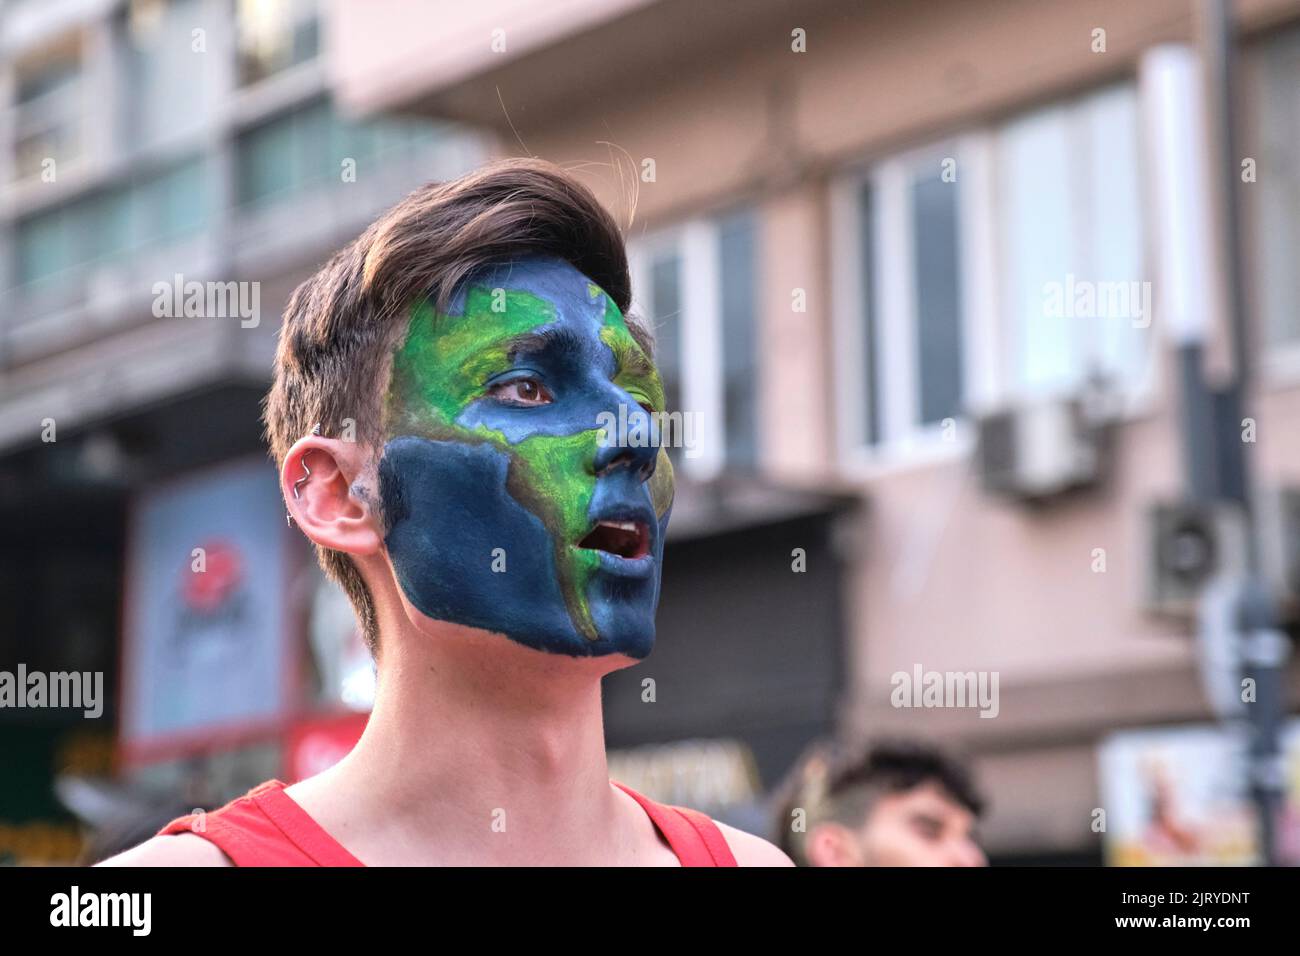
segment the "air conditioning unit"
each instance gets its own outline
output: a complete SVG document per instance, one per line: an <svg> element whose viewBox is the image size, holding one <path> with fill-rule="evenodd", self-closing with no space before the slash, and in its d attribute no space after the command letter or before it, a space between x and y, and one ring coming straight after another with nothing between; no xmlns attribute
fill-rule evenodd
<svg viewBox="0 0 1300 956"><path fill-rule="evenodd" d="M1184 502L1160 502L1148 506L1145 516L1146 568L1145 607L1151 612L1180 617L1194 617L1203 589L1213 578L1240 574L1246 567L1248 529L1244 512L1238 505L1227 502L1200 503Z"/></svg>
<svg viewBox="0 0 1300 956"><path fill-rule="evenodd" d="M1100 479L1102 456L1100 427L1086 415L1083 402L1076 399L1056 399L1014 406L980 417L977 459L983 487L989 492L1024 500L1042 500L1073 489L1091 485Z"/></svg>

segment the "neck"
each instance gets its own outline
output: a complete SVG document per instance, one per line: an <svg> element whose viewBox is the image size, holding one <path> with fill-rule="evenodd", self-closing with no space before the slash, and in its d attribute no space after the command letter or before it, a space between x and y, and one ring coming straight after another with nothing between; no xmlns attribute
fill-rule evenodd
<svg viewBox="0 0 1300 956"><path fill-rule="evenodd" d="M345 831L331 833L351 849L348 830L356 842L355 854L407 859L420 847L438 847L439 862L555 863L579 862L616 844L620 796L608 784L599 679L614 666L609 659L567 657L534 651L501 636L438 622L429 632L417 631L403 620L410 633L384 630L375 704L362 740L346 759L316 779L326 786L301 785L308 797L335 805L316 808ZM557 860L557 850L573 859Z"/></svg>

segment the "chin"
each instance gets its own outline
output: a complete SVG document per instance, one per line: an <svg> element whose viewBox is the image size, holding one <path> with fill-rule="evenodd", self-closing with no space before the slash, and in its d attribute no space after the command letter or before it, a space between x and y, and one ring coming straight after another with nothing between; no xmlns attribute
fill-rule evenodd
<svg viewBox="0 0 1300 956"><path fill-rule="evenodd" d="M561 603L551 613L539 607L529 621L521 622L508 615L486 613L459 620L449 620L427 612L404 593L404 603L408 618L419 632L441 641L475 640L487 637L507 640L516 645L547 654L575 658L627 658L626 662L611 669L637 662L649 655L655 640L654 609L605 600L592 601L591 610L597 633L596 639L589 639L574 629Z"/></svg>
<svg viewBox="0 0 1300 956"><path fill-rule="evenodd" d="M635 661L645 659L653 648L655 640L654 609L627 604L613 600L596 598L590 601L593 622L600 637L594 644L601 648L596 653L617 653L625 655Z"/></svg>
<svg viewBox="0 0 1300 956"><path fill-rule="evenodd" d="M625 609L611 609L607 612L597 606L592 606L592 613L598 636L594 641L569 628L550 633L533 630L517 633L506 631L497 632L518 644L548 653L574 657L604 657L623 656L635 662L648 656L654 645L655 635L652 618L648 625L641 614L628 614Z"/></svg>

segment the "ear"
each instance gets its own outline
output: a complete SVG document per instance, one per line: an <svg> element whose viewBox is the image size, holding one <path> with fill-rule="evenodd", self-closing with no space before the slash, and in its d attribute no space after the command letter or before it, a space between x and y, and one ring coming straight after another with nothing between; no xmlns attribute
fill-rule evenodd
<svg viewBox="0 0 1300 956"><path fill-rule="evenodd" d="M292 519L308 538L320 546L356 555L375 554L383 548L383 538L379 515L373 514L366 500L353 494L352 484L361 474L366 460L364 447L355 442L347 442L309 434L296 442L285 457L280 474L282 493Z"/></svg>
<svg viewBox="0 0 1300 956"><path fill-rule="evenodd" d="M831 822L816 825L805 836L805 855L814 867L859 867L864 865L862 855L852 832L840 824Z"/></svg>

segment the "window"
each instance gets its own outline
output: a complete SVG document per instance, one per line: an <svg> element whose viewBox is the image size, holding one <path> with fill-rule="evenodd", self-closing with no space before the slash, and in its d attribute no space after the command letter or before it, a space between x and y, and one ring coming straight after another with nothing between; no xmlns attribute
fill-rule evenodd
<svg viewBox="0 0 1300 956"><path fill-rule="evenodd" d="M14 126L14 175L19 180L39 177L48 159L60 164L76 160L83 151L83 89L80 35L71 35L21 60L16 67Z"/></svg>
<svg viewBox="0 0 1300 956"><path fill-rule="evenodd" d="M962 414L965 391L967 322L961 242L964 185L958 172L961 154L957 143L945 145L899 156L878 164L866 177L852 177L836 203L848 206L847 228L837 245L851 249L849 284L840 283L834 297L848 331L848 347L839 353L841 379L848 382L853 396L845 405L844 419L854 431L854 445L904 444Z"/></svg>
<svg viewBox="0 0 1300 956"><path fill-rule="evenodd" d="M74 255L70 249L69 230L65 228L65 217L62 211L44 213L19 222L16 228L16 277L18 285L33 283L52 277L74 263Z"/></svg>
<svg viewBox="0 0 1300 956"><path fill-rule="evenodd" d="M171 240L195 233L203 227L209 216L205 191L206 168L202 160L196 159L175 166L138 186L134 191L134 201L139 204L142 215L142 242L152 242Z"/></svg>
<svg viewBox="0 0 1300 956"><path fill-rule="evenodd" d="M238 79L241 86L250 85L289 68L313 60L320 51L319 20L316 0L238 0L237 10L238 32Z"/></svg>
<svg viewBox="0 0 1300 956"><path fill-rule="evenodd" d="M683 412L688 406L683 380L684 374L682 341L684 304L685 262L679 234L672 234L629 245L629 259L633 288L633 310L653 327L655 336L655 360L664 388L666 413ZM692 468L682 462L688 433L669 419L669 431L661 436L675 468Z"/></svg>
<svg viewBox="0 0 1300 956"><path fill-rule="evenodd" d="M860 353L857 357L861 376L863 438L867 444L874 445L881 440L879 413L881 404L876 350L878 339L876 298L871 295L855 295L854 299L862 327L860 337ZM875 213L872 184L868 181L860 184L857 193L856 219L859 227L858 244L859 254L854 264L861 279L861 289L872 289L876 288L874 231Z"/></svg>
<svg viewBox="0 0 1300 956"><path fill-rule="evenodd" d="M960 268L958 257L957 222L959 184L944 180L939 171L918 176L911 186L911 220L914 225L912 268L915 285L917 386L920 424L932 424L960 414L963 391Z"/></svg>
<svg viewBox="0 0 1300 956"><path fill-rule="evenodd" d="M1096 93L1072 104L1054 106L1017 119L998 130L996 137L996 207L1002 312L1010 348L1006 358L1011 386L1017 393L1058 392L1075 388L1093 374L1121 383L1139 382L1145 363L1151 300L1143 271L1136 94L1130 86Z"/></svg>
<svg viewBox="0 0 1300 956"><path fill-rule="evenodd" d="M204 160L195 157L127 185L97 191L58 207L40 212L18 222L15 229L16 285L38 288L66 277L69 270L123 258L141 249L190 236L200 231L208 218L208 195Z"/></svg>
<svg viewBox="0 0 1300 956"><path fill-rule="evenodd" d="M656 339L656 362L664 388L666 411L680 410L682 406L680 333L682 265L680 253L676 248L670 247L650 256L647 303L649 310L645 316L653 325ZM663 437L675 465L679 460L683 435L671 431Z"/></svg>
<svg viewBox="0 0 1300 956"><path fill-rule="evenodd" d="M841 441L846 449L911 448L944 434L972 408L1076 390L1097 375L1124 391L1142 390L1150 364L1151 292L1144 274L1136 88L1130 83L1020 115L996 127L884 159L838 182L832 202L833 243L844 253L836 258L837 374L843 388Z"/></svg>
<svg viewBox="0 0 1300 956"><path fill-rule="evenodd" d="M125 141L134 148L146 148L171 138L202 130L212 121L221 77L215 57L194 50L193 30L206 28L204 0L170 0L143 4L133 4L123 18L124 60L130 104L123 117Z"/></svg>
<svg viewBox="0 0 1300 956"><path fill-rule="evenodd" d="M296 140L305 138L298 128L307 126L307 119L296 113L267 123L241 135L237 143L238 197L241 203L256 201L293 191L304 177L297 154L306 150L296 149Z"/></svg>
<svg viewBox="0 0 1300 956"><path fill-rule="evenodd" d="M718 218L695 220L629 245L635 308L654 324L657 338L656 361L665 385L667 411L691 416L683 435L668 435L669 453L678 468L698 479L712 478L724 467L751 471L757 465L759 450L757 407L757 218L751 209L739 209Z"/></svg>
<svg viewBox="0 0 1300 956"><path fill-rule="evenodd" d="M1300 30L1290 30L1270 38L1262 45L1259 55L1259 85L1257 126L1260 138L1257 183L1248 187L1250 195L1259 197L1254 222L1263 344L1270 346L1300 345L1300 268L1300 167L1295 160L1300 151Z"/></svg>
<svg viewBox="0 0 1300 956"><path fill-rule="evenodd" d="M728 466L752 470L757 466L757 366L755 317L757 308L756 253L757 231L756 217L750 210L725 216L718 224L718 274L722 332L722 364L725 453Z"/></svg>
<svg viewBox="0 0 1300 956"><path fill-rule="evenodd" d="M241 203L271 202L290 197L306 189L329 182L340 183L343 159L352 159L358 164L358 175L364 175L363 165L368 161L399 151L435 141L444 134L445 126L428 121L387 119L362 122L345 121L336 114L329 100L317 100L311 104L278 116L242 133L236 144L238 187L238 198Z"/></svg>

